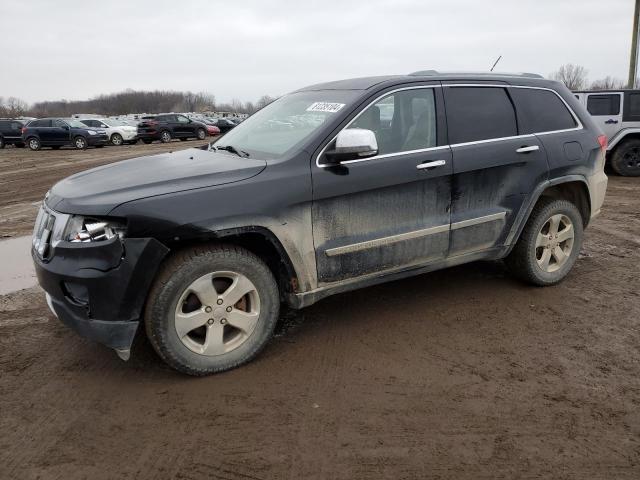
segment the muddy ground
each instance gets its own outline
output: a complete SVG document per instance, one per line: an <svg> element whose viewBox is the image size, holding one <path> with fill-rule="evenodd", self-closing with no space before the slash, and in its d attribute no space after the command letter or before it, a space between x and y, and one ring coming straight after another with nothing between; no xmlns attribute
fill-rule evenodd
<svg viewBox="0 0 640 480"><path fill-rule="evenodd" d="M121 362L114 354L71 333L49 314L38 286L0 297L0 478L30 479L121 478L160 479L354 479L393 478L480 479L485 478L640 479L640 180L612 177L603 213L588 230L581 258L567 280L559 286L541 289L520 284L507 275L501 263L477 263L329 298L303 311L284 315L274 340L257 360L237 370L199 380L176 374L160 362L142 335L138 337L129 363ZM83 168L134 155L165 150L165 145L140 146L115 149L31 153L9 149L0 152L0 227L3 235L29 234L37 201L55 180Z"/></svg>

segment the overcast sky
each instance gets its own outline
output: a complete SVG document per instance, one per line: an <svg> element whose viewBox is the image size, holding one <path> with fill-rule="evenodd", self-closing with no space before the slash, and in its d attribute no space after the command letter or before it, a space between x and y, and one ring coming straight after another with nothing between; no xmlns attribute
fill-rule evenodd
<svg viewBox="0 0 640 480"><path fill-rule="evenodd" d="M504 56L496 70L537 72L546 76L563 63L576 63L588 68L590 80L610 75L627 79L634 0L323 0L319 1L259 0L141 0L137 1L41 0L17 1L1 0L0 39L4 47L0 73L0 96L17 96L29 102L59 99L81 99L131 88L206 91L214 94L219 102L235 98L254 101L263 94L278 95L316 82L361 76L406 73L423 69L456 70L488 70L498 55Z"/></svg>

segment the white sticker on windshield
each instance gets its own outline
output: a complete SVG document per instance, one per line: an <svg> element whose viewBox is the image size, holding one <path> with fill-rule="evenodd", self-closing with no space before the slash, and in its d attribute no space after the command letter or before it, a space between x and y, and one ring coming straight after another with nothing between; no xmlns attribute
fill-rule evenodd
<svg viewBox="0 0 640 480"><path fill-rule="evenodd" d="M319 102L315 102L305 110L308 111L322 112L333 113L337 112L346 105L341 103Z"/></svg>

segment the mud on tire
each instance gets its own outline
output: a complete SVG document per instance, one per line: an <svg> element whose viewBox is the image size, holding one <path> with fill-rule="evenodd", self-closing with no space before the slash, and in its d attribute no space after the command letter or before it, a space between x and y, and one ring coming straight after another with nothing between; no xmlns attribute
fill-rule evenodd
<svg viewBox="0 0 640 480"><path fill-rule="evenodd" d="M199 376L228 370L239 366L253 359L264 347L271 337L279 315L280 302L277 284L271 272L262 260L247 250L231 245L218 245L207 247L197 247L179 251L166 261L153 284L146 304L144 321L147 335L154 348L161 358L174 369L187 374ZM204 339L203 345L207 344L209 328L219 327L216 322L223 322L216 307L215 292L207 299L197 293L196 298L190 293L192 286L214 272L218 274L234 274L247 280L256 288L251 294L259 297L256 302L259 306L253 330L232 350L210 355L204 351L197 353L198 337L191 338L191 333L198 334ZM201 314L205 308L209 311L206 315L212 317L205 324L184 335L178 333L178 322L184 322L179 315ZM220 308L234 309L242 302L254 302L243 297L242 301L226 306L222 304ZM182 314L189 301L195 305L195 310ZM229 319L229 325L222 326L223 330L234 327ZM214 285L216 291L222 288L224 296L225 286Z"/></svg>
<svg viewBox="0 0 640 480"><path fill-rule="evenodd" d="M543 197L535 206L514 248L505 260L507 267L514 276L525 282L538 286L546 286L558 283L564 279L574 265L580 250L583 238L583 226L581 214L573 203L565 200L556 200ZM570 223L573 233L570 249L563 243L558 244L558 237L554 238L553 228L550 223L552 218L559 219L560 224L566 228ZM562 262L557 261L554 267L552 254L544 250L555 251L556 247L563 248L567 254ZM550 256L546 270L541 266L544 262L545 254ZM561 232L566 232L563 228L560 232L560 239L564 238Z"/></svg>

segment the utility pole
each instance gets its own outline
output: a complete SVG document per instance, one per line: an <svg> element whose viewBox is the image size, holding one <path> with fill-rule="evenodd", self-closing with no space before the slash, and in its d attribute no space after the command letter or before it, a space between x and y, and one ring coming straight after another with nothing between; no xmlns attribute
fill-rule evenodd
<svg viewBox="0 0 640 480"><path fill-rule="evenodd" d="M638 34L640 11L640 0L635 0L635 4L633 24L632 42L631 47L630 63L628 83L628 88L635 88L636 84L637 74L638 48Z"/></svg>

